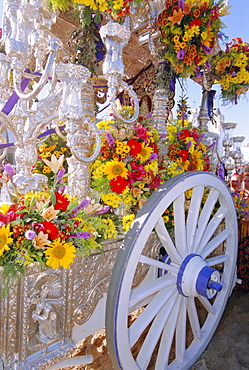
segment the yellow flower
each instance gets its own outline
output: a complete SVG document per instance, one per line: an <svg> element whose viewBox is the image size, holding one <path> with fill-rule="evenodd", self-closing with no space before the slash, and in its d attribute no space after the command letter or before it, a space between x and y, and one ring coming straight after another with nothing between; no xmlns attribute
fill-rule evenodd
<svg viewBox="0 0 249 370"><path fill-rule="evenodd" d="M163 219L166 224L169 220L169 216L165 215L164 217L163 215Z"/></svg>
<svg viewBox="0 0 249 370"><path fill-rule="evenodd" d="M184 35L182 38L183 43L184 42L188 42L189 40L188 36L185 34Z"/></svg>
<svg viewBox="0 0 249 370"><path fill-rule="evenodd" d="M8 211L10 207L10 204L6 204L2 203L0 207L0 213L2 213L3 215L7 215L6 214Z"/></svg>
<svg viewBox="0 0 249 370"><path fill-rule="evenodd" d="M97 7L94 1L92 0L73 0L73 2L82 4L90 7L91 9L96 10L97 10Z"/></svg>
<svg viewBox="0 0 249 370"><path fill-rule="evenodd" d="M10 232L10 225L2 225L0 229L0 255L1 257L5 250L10 250L9 246L7 245L13 242L13 239L9 237L14 233Z"/></svg>
<svg viewBox="0 0 249 370"><path fill-rule="evenodd" d="M202 153L201 151L196 150L192 153L192 157L196 160L197 164L197 170L199 170L199 171L203 169Z"/></svg>
<svg viewBox="0 0 249 370"><path fill-rule="evenodd" d="M108 8L108 3L104 0L99 0L98 3L98 7L100 12L105 12Z"/></svg>
<svg viewBox="0 0 249 370"><path fill-rule="evenodd" d="M179 35L175 35L173 38L174 43L179 42Z"/></svg>
<svg viewBox="0 0 249 370"><path fill-rule="evenodd" d="M106 226L104 233L104 239L115 239L117 236L117 232L116 227L112 219L108 218L106 219L102 219L102 222L107 225Z"/></svg>
<svg viewBox="0 0 249 370"><path fill-rule="evenodd" d="M110 120L105 120L103 121L99 121L97 124L98 129L102 129L107 130L111 129L111 125L112 125L114 121Z"/></svg>
<svg viewBox="0 0 249 370"><path fill-rule="evenodd" d="M149 172L150 169L154 174L157 174L158 170L158 162L156 161L151 161L148 165L144 166L144 168L146 172Z"/></svg>
<svg viewBox="0 0 249 370"><path fill-rule="evenodd" d="M189 164L189 160L185 160L187 161L182 162L180 165L184 171L187 171Z"/></svg>
<svg viewBox="0 0 249 370"><path fill-rule="evenodd" d="M129 232L128 231L132 223L135 218L135 215L133 214L129 214L131 215L125 215L122 219L122 227L125 232Z"/></svg>
<svg viewBox="0 0 249 370"><path fill-rule="evenodd" d="M102 194L102 199L104 203L114 208L117 208L121 200L121 198L115 193L110 193L108 194Z"/></svg>
<svg viewBox="0 0 249 370"><path fill-rule="evenodd" d="M48 166L44 166L43 170L41 171L44 173L50 173L51 171L51 170Z"/></svg>
<svg viewBox="0 0 249 370"><path fill-rule="evenodd" d="M115 0L117 1L113 1L113 9L118 10L122 8L123 6L123 0Z"/></svg>
<svg viewBox="0 0 249 370"><path fill-rule="evenodd" d="M193 189L191 188L192 189L187 189L189 190L185 191L185 194L186 198L190 199L192 197Z"/></svg>
<svg viewBox="0 0 249 370"><path fill-rule="evenodd" d="M109 180L116 178L118 176L120 176L126 178L128 177L128 171L126 167L125 168L125 163L119 161L115 161L113 160L106 163L105 172Z"/></svg>
<svg viewBox="0 0 249 370"><path fill-rule="evenodd" d="M44 252L47 258L47 262L46 260L47 265L55 269L59 268L60 267L68 268L73 261L75 256L76 250L75 245L74 247L73 242L68 242L61 241L59 237L58 239L55 239L52 243L48 245Z"/></svg>
<svg viewBox="0 0 249 370"><path fill-rule="evenodd" d="M147 146L143 141L142 146L141 152L137 155L137 158L141 159L142 161L146 161L151 155L153 152L153 148L152 148L148 146Z"/></svg>
<svg viewBox="0 0 249 370"><path fill-rule="evenodd" d="M61 156L61 152L57 150L58 151L54 151L54 155L57 157L55 158L59 158Z"/></svg>

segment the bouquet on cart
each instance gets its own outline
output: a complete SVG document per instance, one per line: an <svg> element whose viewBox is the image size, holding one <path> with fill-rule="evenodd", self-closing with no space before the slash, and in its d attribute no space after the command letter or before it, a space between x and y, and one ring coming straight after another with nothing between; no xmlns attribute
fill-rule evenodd
<svg viewBox="0 0 249 370"><path fill-rule="evenodd" d="M50 160L43 158L44 165L50 168L53 173L53 183L44 191L28 192L19 196L14 203L1 203L0 208L0 264L3 268L3 275L7 280L19 273L24 273L25 267L33 262L37 262L44 267L57 268L61 267L68 268L77 254L84 256L95 250L101 250L101 241L116 237L117 233L115 225L106 213L110 207L94 203L88 198L80 200L70 198L65 191L64 181L67 176L63 167L64 154L58 158L52 153ZM11 170L11 164L7 170Z"/></svg>
<svg viewBox="0 0 249 370"><path fill-rule="evenodd" d="M163 177L164 169L162 163L159 159L159 149L157 144L159 139L159 133L150 125L150 118L140 116L134 124L128 125L121 122L115 119L102 121L97 124L102 133L102 142L101 151L99 156L92 165L91 174L91 187L96 198L100 202L111 207L112 212L123 214L122 222L124 231L128 231L131 221L135 218L135 213L146 201L153 191L159 187L163 181ZM127 106L126 113L129 109Z"/></svg>
<svg viewBox="0 0 249 370"><path fill-rule="evenodd" d="M212 62L214 72L217 77L222 89L221 95L224 102L233 102L237 103L238 98L245 94L249 88L249 43L245 42L240 38L233 38L231 42L228 43L225 51L220 51L217 55Z"/></svg>
<svg viewBox="0 0 249 370"><path fill-rule="evenodd" d="M162 40L165 44L165 58L170 61L175 72L182 77L188 77L194 74L200 65L204 65L210 69L210 61L211 57L216 51L218 37L221 37L220 30L224 26L220 18L227 13L229 7L225 5L225 0L219 0L166 0L164 10L158 15L158 23L162 36Z"/></svg>
<svg viewBox="0 0 249 370"><path fill-rule="evenodd" d="M178 105L177 114L177 118L171 123L167 125L167 138L166 136L167 154L165 160L165 179L168 179L181 173L189 171L210 171L211 162L210 158L211 150L215 143L208 146L203 143L205 133L198 128L193 126L191 122L188 120L189 108L187 105L187 98L181 97ZM163 217L165 223L168 231L173 231L174 227L174 217L173 206L171 205L166 211ZM189 205L189 200L191 197L191 189L185 193L185 200L186 210Z"/></svg>
<svg viewBox="0 0 249 370"><path fill-rule="evenodd" d="M211 149L216 143L206 146L203 142L205 135L199 128L193 126L191 122L188 119L187 100L182 97L180 103L178 104L177 119L167 126L167 131L168 131L166 143L167 144L166 173L168 178L187 171L210 171L210 167L211 163L210 159Z"/></svg>

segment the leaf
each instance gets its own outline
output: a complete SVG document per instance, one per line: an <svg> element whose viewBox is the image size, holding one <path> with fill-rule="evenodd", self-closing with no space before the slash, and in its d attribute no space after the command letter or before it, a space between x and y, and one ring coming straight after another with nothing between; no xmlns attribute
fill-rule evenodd
<svg viewBox="0 0 249 370"><path fill-rule="evenodd" d="M55 205L56 203L56 196L54 192L51 192L51 195L52 205Z"/></svg>
<svg viewBox="0 0 249 370"><path fill-rule="evenodd" d="M24 210L17 211L16 214L21 214L29 212L28 209L22 209Z"/></svg>
<svg viewBox="0 0 249 370"><path fill-rule="evenodd" d="M36 201L36 197L34 197L31 199L30 206L31 207L33 207L34 206Z"/></svg>
<svg viewBox="0 0 249 370"><path fill-rule="evenodd" d="M137 181L131 184L135 186L137 185L143 182L141 181Z"/></svg>
<svg viewBox="0 0 249 370"><path fill-rule="evenodd" d="M94 23L97 24L101 22L101 15L98 11L98 14L97 12L94 18Z"/></svg>

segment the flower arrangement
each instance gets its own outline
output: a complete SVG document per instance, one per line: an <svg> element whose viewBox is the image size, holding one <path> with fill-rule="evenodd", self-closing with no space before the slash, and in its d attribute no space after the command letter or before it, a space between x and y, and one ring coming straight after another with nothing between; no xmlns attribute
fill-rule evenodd
<svg viewBox="0 0 249 370"><path fill-rule="evenodd" d="M64 188L61 183L62 179L66 176L65 171L62 165L64 158L63 154L58 160L53 153L51 160L43 159L54 173L53 183L49 189L41 192L31 192L19 197L15 203L0 204L0 265L4 270L3 275L8 279L15 276L18 273L23 273L26 266L34 262L38 262L43 266L53 268L57 268L61 267L68 268L73 261L76 253L83 256L90 253L94 249L101 250L101 241L107 239L117 238L117 232L116 227L112 219L106 213L110 208L93 202L87 198L80 200L72 199L64 192Z"/></svg>
<svg viewBox="0 0 249 370"><path fill-rule="evenodd" d="M177 114L178 118L171 124L167 125L167 129L168 133L166 142L167 146L166 169L167 178L168 178L187 171L210 171L210 165L209 150L215 143L211 144L208 148L202 142L205 134L197 127L193 127L191 122L188 119L188 114L189 112L187 104L187 98L181 97L178 106Z"/></svg>
<svg viewBox="0 0 249 370"><path fill-rule="evenodd" d="M249 214L248 207L248 205L241 195L241 194L240 190L239 192L232 192L231 194L233 198L234 203L236 210L238 218L240 218L242 215Z"/></svg>
<svg viewBox="0 0 249 370"><path fill-rule="evenodd" d="M211 56L215 51L220 31L223 25L220 18L226 14L229 7L225 6L224 0L172 0L166 0L164 10L158 15L158 24L161 31L163 41L166 45L165 58L169 60L176 73L183 77L188 77L194 73L198 66L206 64L206 67L210 67L209 61Z"/></svg>
<svg viewBox="0 0 249 370"><path fill-rule="evenodd" d="M233 38L232 41L227 44L226 52L220 52L213 60L212 64L214 69L214 73L218 76L219 80L222 90L222 97L224 101L233 102L237 103L237 98L246 93L249 88L249 43L245 42L240 38Z"/></svg>
<svg viewBox="0 0 249 370"><path fill-rule="evenodd" d="M98 122L98 126L102 131L102 145L100 155L92 165L91 174L91 187L100 201L107 205L109 205L114 212L121 207L131 214L134 207L141 207L155 189L158 188L163 181L163 168L159 158L159 150L157 144L159 137L158 132L150 126L150 118L139 117L138 121L131 125L125 125L115 119ZM128 214L123 219L123 229L127 230L129 223L135 217Z"/></svg>
<svg viewBox="0 0 249 370"><path fill-rule="evenodd" d="M63 157L63 162L61 164L67 173L68 164L67 163L66 158L70 157L71 153L70 149L66 146L66 142L59 137L57 134L52 134L38 147L37 151L38 159L35 165L34 170L35 173L40 173L47 176L48 180L48 185L51 186L53 182L54 174L50 166L45 163L48 159L50 162L53 155L58 159Z"/></svg>

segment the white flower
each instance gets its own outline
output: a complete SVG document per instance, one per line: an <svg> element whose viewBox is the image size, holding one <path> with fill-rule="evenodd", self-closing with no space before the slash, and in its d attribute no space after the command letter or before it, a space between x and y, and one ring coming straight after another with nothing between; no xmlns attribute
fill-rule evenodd
<svg viewBox="0 0 249 370"><path fill-rule="evenodd" d="M51 159L51 161L48 160L44 158L43 159L44 162L56 175L57 173L62 165L63 165L64 158L64 154L59 157L59 159L58 160L54 154L52 154Z"/></svg>

